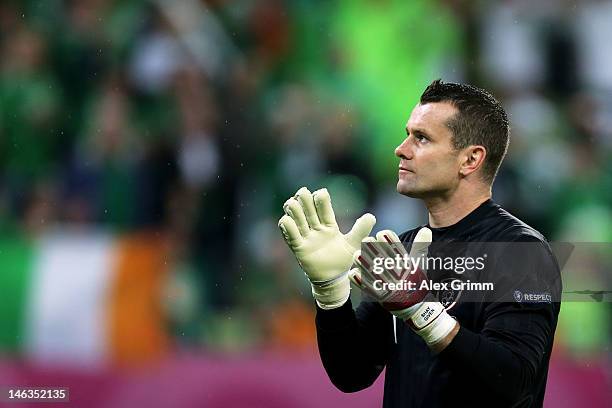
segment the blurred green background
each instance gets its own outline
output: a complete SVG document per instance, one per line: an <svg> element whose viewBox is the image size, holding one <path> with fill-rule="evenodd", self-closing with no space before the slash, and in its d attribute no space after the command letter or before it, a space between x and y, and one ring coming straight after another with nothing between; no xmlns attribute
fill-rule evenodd
<svg viewBox="0 0 612 408"><path fill-rule="evenodd" d="M301 186L328 187L343 228L366 210L377 215L379 229L407 230L427 220L422 204L395 193L397 162L392 150L403 140L405 123L423 88L434 79L471 83L488 89L502 101L512 121L511 147L494 186L494 200L553 240L599 242L612 241L612 35L612 3L608 1L438 1L360 0L341 2L296 0L204 1L5 0L0 3L0 294L0 350L10 359L25 357L63 362L76 360L130 364L155 361L183 350L231 354L277 350L316 353L312 305L308 283L276 230L283 202ZM564 303L556 338L558 358L583 366L610 359L610 303Z"/></svg>

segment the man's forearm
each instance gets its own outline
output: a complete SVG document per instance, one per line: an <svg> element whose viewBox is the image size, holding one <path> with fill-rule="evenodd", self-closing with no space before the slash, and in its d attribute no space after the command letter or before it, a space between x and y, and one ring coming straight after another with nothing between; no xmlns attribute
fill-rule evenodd
<svg viewBox="0 0 612 408"><path fill-rule="evenodd" d="M457 322L451 332L443 339L439 342L429 347L435 353L439 353L443 351L453 340L457 334L459 330L460 326L458 322Z"/></svg>
<svg viewBox="0 0 612 408"><path fill-rule="evenodd" d="M317 307L316 326L319 352L325 369L332 383L343 392L355 392L366 388L372 384L380 374L385 364L388 347L392 333L390 329L391 316L380 308L377 304L372 302L362 303L356 311L353 310L350 300L338 309L326 310Z"/></svg>
<svg viewBox="0 0 612 408"><path fill-rule="evenodd" d="M493 390L501 397L509 402L515 401L523 395L525 389L530 386L535 373L531 371L529 363L518 356L502 343L488 338L481 334L475 333L458 325L449 336L445 345L440 348L439 356L456 370L476 377L480 382L481 386L486 386Z"/></svg>

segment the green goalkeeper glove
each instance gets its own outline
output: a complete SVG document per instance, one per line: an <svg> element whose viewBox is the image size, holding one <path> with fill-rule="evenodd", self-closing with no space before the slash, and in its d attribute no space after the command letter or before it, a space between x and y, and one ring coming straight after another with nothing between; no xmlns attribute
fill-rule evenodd
<svg viewBox="0 0 612 408"><path fill-rule="evenodd" d="M328 191L324 188L311 193L306 187L301 187L293 197L286 201L283 207L285 213L279 221L278 225L288 246L293 252L303 270L311 283L313 296L319 306L324 309L332 309L342 306L348 299L350 292L350 282L348 278L348 272L353 262L353 255L360 247L361 241L371 232L376 220L372 214L365 214L357 220L349 233L345 234L341 233L337 224Z"/></svg>

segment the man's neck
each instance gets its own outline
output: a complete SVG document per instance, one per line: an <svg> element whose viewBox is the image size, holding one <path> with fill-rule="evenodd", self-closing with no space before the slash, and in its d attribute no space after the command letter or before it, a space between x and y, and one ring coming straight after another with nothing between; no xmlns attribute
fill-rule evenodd
<svg viewBox="0 0 612 408"><path fill-rule="evenodd" d="M478 194L471 194L467 197L462 194L454 194L450 197L446 198L440 197L425 200L425 204L429 212L429 225L434 228L439 228L449 226L458 222L477 208L484 202L492 197L489 189L488 191L483 191Z"/></svg>

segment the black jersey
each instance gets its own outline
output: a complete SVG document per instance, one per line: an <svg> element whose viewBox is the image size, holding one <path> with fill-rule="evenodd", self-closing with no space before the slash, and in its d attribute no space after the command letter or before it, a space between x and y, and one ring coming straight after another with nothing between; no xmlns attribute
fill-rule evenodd
<svg viewBox="0 0 612 408"><path fill-rule="evenodd" d="M530 256L524 256L508 246L496 246L495 261L487 273L494 275L488 277L518 299L511 301L505 298L491 299L484 295L481 301L452 301L445 304L448 313L460 323L460 329L451 343L439 354L432 353L423 340L402 321L397 319L375 302L363 300L355 311L350 300L340 308L329 310L317 309L316 323L319 351L324 367L335 386L345 392L355 392L370 386L386 367L383 407L540 407L543 403L549 362L559 310L560 285L558 264L547 242L541 234L504 210L489 199L455 225L442 228L432 228L434 243L455 242L510 243L531 242ZM537 298L533 301L521 301L522 292L512 291L518 279L545 285L549 297ZM420 227L399 236L409 246Z"/></svg>

